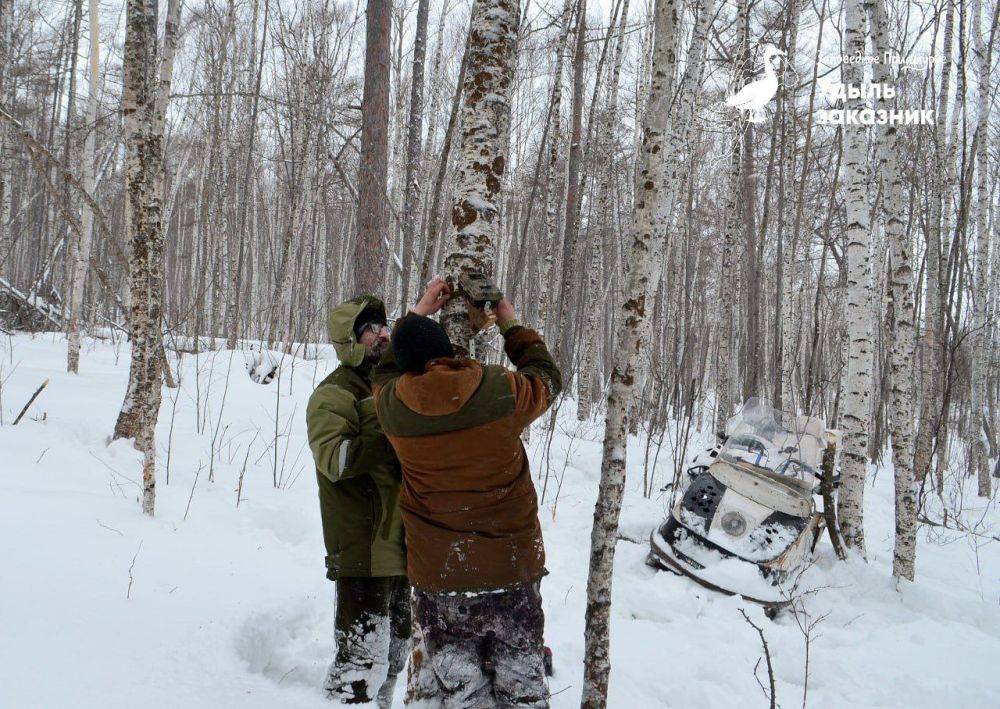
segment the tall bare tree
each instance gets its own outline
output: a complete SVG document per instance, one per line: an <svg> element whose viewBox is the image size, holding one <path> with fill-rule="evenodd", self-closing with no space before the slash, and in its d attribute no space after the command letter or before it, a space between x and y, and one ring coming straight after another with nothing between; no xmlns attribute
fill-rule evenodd
<svg viewBox="0 0 1000 709"><path fill-rule="evenodd" d="M584 73L586 60L587 0L577 0L575 43L573 57L573 89L571 107L570 138L567 166L567 184L561 243L561 273L558 304L556 313L558 338L557 357L561 369L564 373L564 386L570 387L570 366L573 328L562 326L568 322L571 298L575 302L581 280L577 264L581 206L583 198L583 186L581 176L583 168L583 108L586 90Z"/></svg>
<svg viewBox="0 0 1000 709"><path fill-rule="evenodd" d="M358 213L352 265L354 290L358 292L377 292L383 281L386 258L386 245L390 230L390 215L387 189L388 183L388 143L391 22L392 0L368 0L366 14L366 42L360 162L358 176Z"/></svg>
<svg viewBox="0 0 1000 709"><path fill-rule="evenodd" d="M647 312L647 284L654 233L667 217L662 199L664 187L664 137L671 100L665 66L673 49L677 10L675 0L657 0L654 11L654 34L650 84L643 124L642 146L639 155L640 168L637 176L628 279L620 314L623 323L616 348L607 403L601 477L592 530L585 625L585 666L581 706L590 709L606 706L611 663L610 652L610 629L614 556L622 501L624 495L629 411L632 403L636 367L641 349L646 345L640 339Z"/></svg>
<svg viewBox="0 0 1000 709"><path fill-rule="evenodd" d="M518 0L477 0L472 9L468 50L469 64L465 77L461 143L452 215L453 241L444 263L445 273L454 281L464 272L478 270L492 276L495 270L497 241L499 233L501 188L507 164L506 148L511 106L511 88L516 57L515 52L520 16ZM442 323L458 351L470 353L473 333L464 305L455 297L442 310Z"/></svg>
<svg viewBox="0 0 1000 709"><path fill-rule="evenodd" d="M559 170L562 127L561 112L563 74L567 40L570 28L573 9L573 0L565 0L559 20L559 32L555 50L555 65L552 75L552 82L546 145L548 156L545 167L546 202L545 225L545 235L543 243L541 271L538 296L538 310L541 330L547 334L556 331L554 324L557 316L550 304L552 300L552 279L554 272L554 252L559 246L559 223L558 208L563 199L563 180Z"/></svg>
<svg viewBox="0 0 1000 709"><path fill-rule="evenodd" d="M844 126L844 148L847 257L847 334L848 346L847 375L844 381L842 426L844 431L842 458L842 479L838 503L841 530L847 546L864 554L863 499L867 469L873 361L872 348L870 249L871 232L867 161L868 130L865 125L854 124ZM866 23L861 0L849 0L846 6L845 56L864 55L866 43ZM841 67L843 82L847 87L857 89L857 97L849 89L845 103L845 111L859 111L865 106L860 91L863 76L861 63L844 62Z"/></svg>
<svg viewBox="0 0 1000 709"><path fill-rule="evenodd" d="M891 306L889 374L890 380L889 415L895 479L895 511L896 527L893 572L898 577L913 579L916 547L916 482L914 476L915 427L913 414L916 410L915 385L913 376L916 346L915 319L915 299L912 249L904 220L904 177L900 160L902 142L898 126L887 123L881 127L878 148L881 187L881 212L890 253L888 272ZM865 5L874 49L880 57L890 49L889 26L883 0L866 0ZM874 82L883 85L896 85L896 79L890 73L885 62L873 65ZM885 97L881 95L879 109L892 109Z"/></svg>
<svg viewBox="0 0 1000 709"><path fill-rule="evenodd" d="M982 21L982 0L974 0L972 8L973 18L973 52L975 57L978 88L976 143L976 213L975 228L977 233L972 331L973 342L971 362L971 411L969 457L969 470L977 475L979 496L989 497L991 493L991 481L983 432L985 413L988 328L986 320L987 300L989 291L988 276L990 244L989 213L991 198L988 181L989 164L988 160L989 120L991 99L990 78L991 57L997 18L995 13L988 42L984 36Z"/></svg>
<svg viewBox="0 0 1000 709"><path fill-rule="evenodd" d="M411 283L416 274L415 243L418 219L419 179L421 156L421 141L423 120L424 70L425 65L429 0L418 0L411 77L409 114L408 118L403 212L401 216L402 224L402 303L404 307L411 300L411 291L416 290Z"/></svg>
<svg viewBox="0 0 1000 709"><path fill-rule="evenodd" d="M736 328L735 312L738 294L732 286L732 280L741 278L736 253L738 245L743 211L752 208L741 197L745 183L743 172L746 164L743 154L749 129L748 117L735 111L730 121L731 127L728 183L725 195L725 209L722 250L717 281L718 305L717 337L716 418L718 429L723 429L733 410ZM751 76L749 44L749 5L747 0L741 0L738 6L736 27L737 43L733 62L732 81L736 82L741 78L745 81Z"/></svg>
<svg viewBox="0 0 1000 709"><path fill-rule="evenodd" d="M954 31L954 1L948 0L943 4L945 24L942 42L942 55L939 96L931 148L933 152L935 168L929 177L929 204L927 217L923 320L920 385L921 393L921 404L914 462L918 478L922 481L930 470L936 437L941 423L942 379L942 364L944 360L943 317L943 306L941 294L942 248L942 203L946 187L940 167L946 160L946 126L950 96Z"/></svg>
<svg viewBox="0 0 1000 709"><path fill-rule="evenodd" d="M11 78L9 74L14 58L11 49L11 43L13 0L0 0L0 103L9 104ZM12 200L10 178L10 169L8 161L8 125L0 123L0 248L6 248L7 244ZM5 272L0 262L0 277Z"/></svg>
<svg viewBox="0 0 1000 709"><path fill-rule="evenodd" d="M126 36L123 60L124 74L122 108L125 130L126 164L126 189L130 219L129 228L131 251L129 262L130 311L129 325L132 348L128 388L115 427L114 438L133 438L135 447L144 454L142 507L145 514L153 516L155 504L155 429L161 397L162 366L164 362L161 328L162 319L163 195L163 148L165 117L173 67L173 52L169 49L164 53L162 65L157 62L158 52L156 3L149 0L128 0L126 7ZM170 0L167 13L167 48L175 40L181 0Z"/></svg>
<svg viewBox="0 0 1000 709"><path fill-rule="evenodd" d="M72 276L70 308L69 307L67 370L73 373L78 372L80 352L81 324L80 319L94 233L95 217L93 209L89 204L83 211L82 230L80 237L72 239ZM95 180L95 161L100 60L99 9L97 0L88 0L89 34L89 74L86 119L87 132L82 159L82 188L89 194L94 194Z"/></svg>

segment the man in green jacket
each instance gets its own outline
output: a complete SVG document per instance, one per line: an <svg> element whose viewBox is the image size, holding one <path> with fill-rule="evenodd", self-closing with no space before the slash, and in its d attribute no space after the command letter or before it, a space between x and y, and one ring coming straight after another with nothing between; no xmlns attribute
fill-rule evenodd
<svg viewBox="0 0 1000 709"><path fill-rule="evenodd" d="M405 665L410 629L410 587L406 574L406 555L398 499L401 477L399 463L377 420L371 389L371 370L390 343L384 304L372 295L364 295L343 303L330 313L328 331L341 365L320 383L310 398L306 414L309 443L316 463L328 578L336 582L335 636L337 648L325 685L329 698L346 703L362 703L377 699L380 707L390 707L396 678ZM430 290L412 310L426 315L437 311L443 304Z"/></svg>
<svg viewBox="0 0 1000 709"><path fill-rule="evenodd" d="M389 333L384 304L374 296L366 295L345 302L331 311L327 330L341 364L319 384L309 400L306 416L309 442L316 464L328 578L336 582L335 636L337 648L325 685L329 698L346 703L363 703L377 698L379 706L390 707L395 679L404 666L410 630L409 594L402 526L397 500L400 482L400 466L378 423L371 394L370 373L388 343Z"/></svg>

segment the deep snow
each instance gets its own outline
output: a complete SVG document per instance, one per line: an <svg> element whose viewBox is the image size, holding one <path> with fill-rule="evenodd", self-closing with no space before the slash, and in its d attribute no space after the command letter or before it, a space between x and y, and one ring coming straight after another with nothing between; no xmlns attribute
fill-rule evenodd
<svg viewBox="0 0 1000 709"><path fill-rule="evenodd" d="M79 376L65 374L65 339L60 335L0 336L0 707L327 707L320 686L332 649L333 589L325 577L314 473L305 437L304 409L312 387L336 365L329 347L309 347L309 358L284 356L279 379L264 387L249 380L243 352L216 351L172 361L181 389L165 389L157 436L159 453L156 518L144 518L137 500L140 456L125 441L107 444L127 381L128 345L86 339ZM965 488L963 518L986 537L924 527L920 535L916 583L897 588L890 577L893 522L891 466L874 471L866 495L868 559L836 563L827 541L821 544L817 563L802 580L805 608L814 623L809 660L808 705L818 707L991 707L1000 698L1000 548L995 541L1000 514ZM773 657L780 705L802 705L805 646L796 618L787 612L770 622L759 608L738 599L721 597L644 564L647 534L663 518L666 494L642 498L644 438L634 438L629 445L629 473L614 580L611 704L612 708L768 706L753 671L761 655L760 639L739 613L741 607L764 631ZM590 527L600 471L600 422L577 424L569 403L563 407L552 443L548 483L540 512L551 574L543 581L548 643L554 650L553 707L578 707L582 674L583 624ZM540 492L543 485L545 431L536 423L529 449ZM658 459L656 491L672 476L671 446L665 444ZM16 428L10 422L46 376L52 381ZM237 490L245 459L245 474L238 508Z"/></svg>

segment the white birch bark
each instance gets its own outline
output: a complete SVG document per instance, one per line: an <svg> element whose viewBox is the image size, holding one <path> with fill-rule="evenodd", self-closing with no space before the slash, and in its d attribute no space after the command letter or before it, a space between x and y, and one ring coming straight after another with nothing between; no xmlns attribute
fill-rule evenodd
<svg viewBox="0 0 1000 709"><path fill-rule="evenodd" d="M135 447L144 454L142 507L145 514L153 516L155 503L155 449L154 434L161 396L162 356L162 265L163 243L162 207L163 185L163 128L166 103L158 101L158 94L165 91L169 96L169 85L157 80L156 5L146 0L128 0L126 8L126 35L123 60L125 77L122 104L125 130L127 199L130 224L131 256L129 262L129 282L131 294L130 325L132 348L129 385L115 428L114 438L134 438Z"/></svg>
<svg viewBox="0 0 1000 709"><path fill-rule="evenodd" d="M547 147L549 157L546 165L545 182L547 189L545 223L545 241L538 299L539 326L543 335L553 330L550 326L554 317L550 307L553 273L554 250L558 247L559 221L558 209L563 197L564 176L558 173L561 136L561 114L562 80L568 34L571 22L572 8L572 0L565 0L560 20L560 29L556 47L556 64L554 70L550 112L551 116L548 134Z"/></svg>
<svg viewBox="0 0 1000 709"><path fill-rule="evenodd" d="M732 384L734 363L735 311L738 289L733 285L740 280L740 270L736 261L736 252L740 240L742 177L741 170L744 133L748 128L747 119L736 111L731 120L729 182L727 186L723 232L723 241L719 275L717 281L718 325L715 330L718 341L716 364L716 424L719 431L724 430L727 420L732 416ZM737 27L738 47L733 60L732 79L735 85L749 56L747 41L749 17L747 2L743 0L738 6Z"/></svg>
<svg viewBox="0 0 1000 709"><path fill-rule="evenodd" d="M847 375L844 381L842 427L844 432L841 469L842 475L838 506L842 534L846 545L864 555L863 499L868 460L867 456L872 382L870 241L870 209L868 201L867 128L862 125L844 127L844 160L847 224L847 295L846 299ZM847 0L844 55L865 54L866 25L861 0ZM841 66L843 82L849 86L859 86L864 78L861 64L847 62ZM847 97L845 103L846 110L861 110L864 106L863 99Z"/></svg>
<svg viewBox="0 0 1000 709"><path fill-rule="evenodd" d="M990 199L988 180L988 126L990 103L990 57L984 39L981 17L982 13L982 0L974 0L972 9L973 17L973 48L978 86L976 165L977 180L975 229L977 233L972 331L971 382L971 412L969 434L969 470L978 476L978 494L983 497L991 496L991 480L987 462L983 430L985 407L988 331L986 321L986 303L988 295L988 272L990 241L988 222Z"/></svg>
<svg viewBox="0 0 1000 709"><path fill-rule="evenodd" d="M404 183L404 201L402 219L402 260L404 269L402 287L402 308L409 304L415 291L419 291L415 253L419 204L419 178L421 158L421 138L423 118L424 74L429 0L418 0L418 4L411 73L410 100L407 130L406 161Z"/></svg>
<svg viewBox="0 0 1000 709"><path fill-rule="evenodd" d="M0 123L0 253L8 253L8 232L11 215L12 197L10 162L7 155L8 147L8 127L6 123ZM0 0L0 103L7 104L10 84L9 69L11 63L11 37L13 0ZM0 263L0 277L3 273L4 265Z"/></svg>
<svg viewBox="0 0 1000 709"><path fill-rule="evenodd" d="M930 177L930 191L925 268L925 299L923 313L921 388L921 409L914 462L918 478L922 481L930 470L934 439L938 432L942 389L941 368L943 346L941 328L942 310L940 286L941 252L941 198L945 188L940 170L935 170ZM940 166L944 161L945 127L950 90L954 28L954 5L950 1L947 6L942 52L943 58L938 109L935 114L936 122L933 131L933 145L935 164Z"/></svg>
<svg viewBox="0 0 1000 709"><path fill-rule="evenodd" d="M501 189L507 161L505 150L510 119L511 91L515 61L515 48L520 17L519 0L476 0L470 21L469 64L465 78L462 120L461 148L456 177L455 200L452 213L453 243L444 263L445 273L455 282L464 271L479 270L493 278L496 261L496 246L499 233ZM452 298L442 310L441 321L457 351L468 354L473 333L462 298Z"/></svg>
<svg viewBox="0 0 1000 709"><path fill-rule="evenodd" d="M912 247L904 220L904 181L900 159L902 149L898 127L888 123L881 128L878 153L882 188L882 216L890 253L888 274L893 318L892 324L889 365L890 391L888 410L895 479L895 538L893 568L894 576L913 580L916 546L916 506L917 493L913 467L915 440L914 418L916 411L914 364L916 348L915 317L915 300ZM865 0L875 52L880 56L890 49L889 26L882 0ZM875 83L893 85L893 80L884 62L873 66ZM883 97L878 108L891 108Z"/></svg>
<svg viewBox="0 0 1000 709"><path fill-rule="evenodd" d="M783 115L782 136L783 148L786 152L784 165L782 166L783 178L781 201L777 218L782 241L780 339L777 345L780 351L779 389L780 397L779 408L793 413L799 410L795 395L794 379L796 370L796 354L795 341L797 332L798 294L797 252L799 244L798 231L789 215L790 196L794 195L794 180L797 147L796 140L796 77L787 64L793 63L797 50L798 23L801 6L800 0L792 0L789 11L789 44L786 50L786 58L782 60L782 87ZM806 146L804 162L808 162L808 148Z"/></svg>
<svg viewBox="0 0 1000 709"><path fill-rule="evenodd" d="M663 209L663 162L661 158L670 97L667 87L668 76L665 70L675 31L676 0L657 0L655 8L652 74L647 105L643 120L643 135L634 211L634 222L625 299L620 310L621 322L607 403L601 477L592 533L585 626L585 667L581 706L590 709L606 706L610 669L610 620L613 568L620 512L624 493L629 409L633 399L636 367L641 349L649 344L641 341L642 324L646 316L649 268L655 232L666 218Z"/></svg>
<svg viewBox="0 0 1000 709"><path fill-rule="evenodd" d="M621 68L626 38L625 29L629 7L629 0L624 0L621 13L618 39L611 69L611 79L609 83L607 104L601 117L596 139L599 165L595 171L600 179L595 212L599 225L595 238L591 242L586 296L584 332L589 334L581 342L582 352L578 388L578 420L588 420L600 389L600 381L595 370L597 354L601 339L598 335L598 318L604 314L601 298L604 289L600 285L604 245L610 243L613 216L611 198L614 164L614 157L619 150L615 126L618 119L618 98Z"/></svg>

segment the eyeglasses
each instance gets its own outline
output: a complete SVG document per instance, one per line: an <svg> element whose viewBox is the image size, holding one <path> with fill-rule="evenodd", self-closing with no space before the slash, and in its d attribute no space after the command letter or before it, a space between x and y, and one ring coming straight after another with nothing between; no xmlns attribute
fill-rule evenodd
<svg viewBox="0 0 1000 709"><path fill-rule="evenodd" d="M370 331L377 336L384 333L387 337L390 334L391 330L388 325L375 322L369 322L362 326L359 332L359 337L368 331Z"/></svg>

